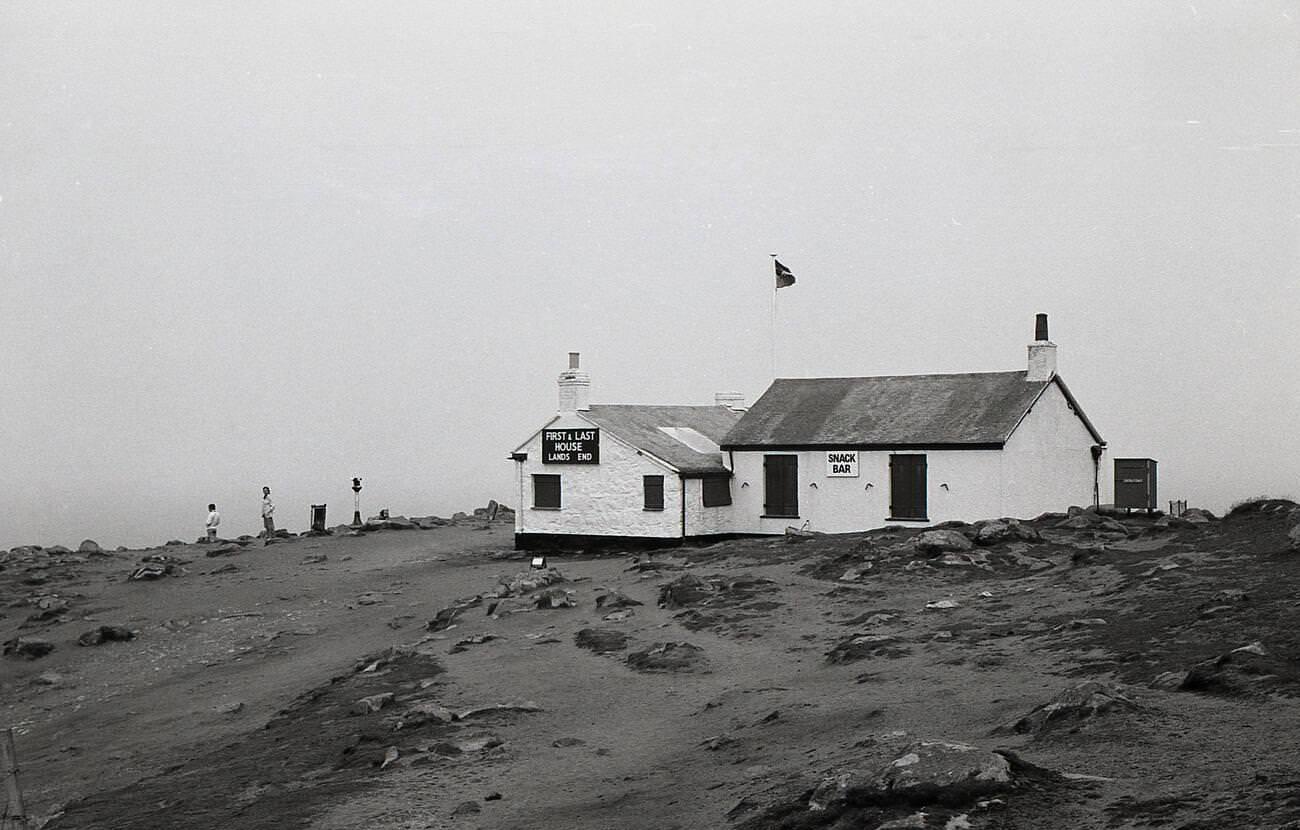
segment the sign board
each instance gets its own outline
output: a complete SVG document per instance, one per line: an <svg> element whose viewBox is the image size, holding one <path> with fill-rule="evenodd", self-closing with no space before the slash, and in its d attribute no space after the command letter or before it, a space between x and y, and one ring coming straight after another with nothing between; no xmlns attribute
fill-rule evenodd
<svg viewBox="0 0 1300 830"><path fill-rule="evenodd" d="M586 429L544 429L542 437L542 464L599 464L599 429L594 428Z"/></svg>
<svg viewBox="0 0 1300 830"><path fill-rule="evenodd" d="M827 451L826 456L826 477L859 477L859 451L843 451Z"/></svg>

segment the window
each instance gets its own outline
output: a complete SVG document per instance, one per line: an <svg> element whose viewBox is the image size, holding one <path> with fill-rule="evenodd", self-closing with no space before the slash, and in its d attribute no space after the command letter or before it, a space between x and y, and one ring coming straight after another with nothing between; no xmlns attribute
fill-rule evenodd
<svg viewBox="0 0 1300 830"><path fill-rule="evenodd" d="M644 509L659 511L664 510L664 477L660 475L644 475L643 479L644 497Z"/></svg>
<svg viewBox="0 0 1300 830"><path fill-rule="evenodd" d="M927 466L926 455L890 455L891 501L889 518L903 520L927 520Z"/></svg>
<svg viewBox="0 0 1300 830"><path fill-rule="evenodd" d="M534 497L533 504L534 509L561 509L561 477L557 474L535 474L532 476Z"/></svg>
<svg viewBox="0 0 1300 830"><path fill-rule="evenodd" d="M764 460L765 484L765 494L764 515L772 517L798 518L798 458L793 455L765 455Z"/></svg>
<svg viewBox="0 0 1300 830"><path fill-rule="evenodd" d="M723 477L707 477L702 479L702 487L703 507L709 507L724 506L732 504L730 484L730 479Z"/></svg>

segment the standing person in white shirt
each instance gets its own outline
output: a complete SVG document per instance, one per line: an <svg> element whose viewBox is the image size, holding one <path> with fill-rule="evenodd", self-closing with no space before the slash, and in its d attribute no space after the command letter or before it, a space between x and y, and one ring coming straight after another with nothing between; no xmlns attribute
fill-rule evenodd
<svg viewBox="0 0 1300 830"><path fill-rule="evenodd" d="M220 522L220 516L215 504L208 504L209 513L206 524L207 541L210 543L216 541L217 528Z"/></svg>
<svg viewBox="0 0 1300 830"><path fill-rule="evenodd" d="M275 508L270 495L271 492L269 487L264 486L261 512L265 529L264 546L269 545L275 534L275 528L273 516Z"/></svg>

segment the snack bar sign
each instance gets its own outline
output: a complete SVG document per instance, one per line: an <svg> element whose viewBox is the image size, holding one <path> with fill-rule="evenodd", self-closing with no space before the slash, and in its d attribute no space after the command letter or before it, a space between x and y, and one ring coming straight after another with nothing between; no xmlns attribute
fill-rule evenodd
<svg viewBox="0 0 1300 830"><path fill-rule="evenodd" d="M859 477L859 460L857 451L828 451L826 455L826 476L831 477Z"/></svg>
<svg viewBox="0 0 1300 830"><path fill-rule="evenodd" d="M599 464L599 429L543 429L542 442L542 460L544 464Z"/></svg>

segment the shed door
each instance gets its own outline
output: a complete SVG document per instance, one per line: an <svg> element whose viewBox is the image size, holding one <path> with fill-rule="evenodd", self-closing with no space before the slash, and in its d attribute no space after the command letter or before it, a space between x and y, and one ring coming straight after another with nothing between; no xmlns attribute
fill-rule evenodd
<svg viewBox="0 0 1300 830"><path fill-rule="evenodd" d="M926 455L890 455L891 499L890 516L894 519L928 519L927 510Z"/></svg>
<svg viewBox="0 0 1300 830"><path fill-rule="evenodd" d="M764 459L765 477L765 496L764 515L774 517L798 518L798 482L797 455L766 455Z"/></svg>

